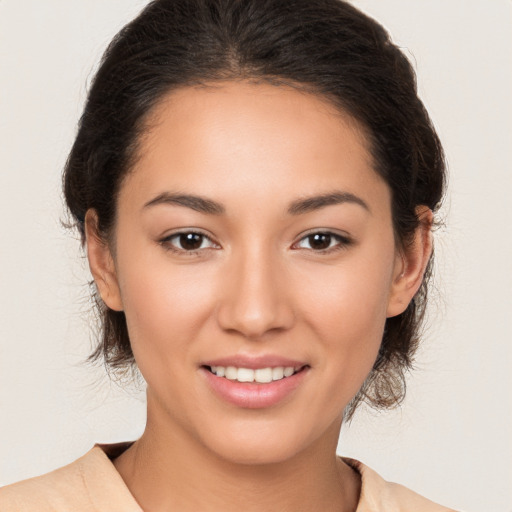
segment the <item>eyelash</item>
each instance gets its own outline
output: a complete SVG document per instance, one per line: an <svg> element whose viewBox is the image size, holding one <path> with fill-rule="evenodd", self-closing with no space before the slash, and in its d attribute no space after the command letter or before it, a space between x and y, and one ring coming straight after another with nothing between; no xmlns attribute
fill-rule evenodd
<svg viewBox="0 0 512 512"><path fill-rule="evenodd" d="M178 254L183 255L187 255L194 256L199 254L206 249L215 249L221 247L212 240L209 236L202 232L195 230L186 230L173 233L160 240L159 242L165 249ZM211 245L208 247L200 247L196 249L186 250L188 249L180 248L176 247L172 242L173 239L178 239L183 236L187 236L188 235L193 235L201 237L201 246L205 241L209 241Z"/></svg>
<svg viewBox="0 0 512 512"><path fill-rule="evenodd" d="M353 244L353 240L347 236L343 235L327 230L318 230L307 233L300 238L299 241L293 244L292 248L297 248L299 251L301 247L297 247L300 243L307 240L316 235L320 235L324 236L329 237L329 245L327 248L316 250L312 248L304 248L307 250L311 251L316 254L325 255L344 250L346 250L349 246ZM332 247L330 244L333 241L337 242Z"/></svg>
<svg viewBox="0 0 512 512"><path fill-rule="evenodd" d="M194 230L187 231L180 231L167 236L159 241L159 242L165 249L181 255L188 255L193 256L198 255L203 251L207 249L216 249L221 247L204 233ZM292 245L292 249L296 250L300 250L299 244L318 235L329 237L329 246L325 248L317 250L311 248L302 248L317 254L330 254L337 251L344 250L348 247L353 244L353 240L345 236L326 230L324 231L316 231L310 232L302 236L297 242ZM201 246L196 249L192 249L188 250L184 248L178 248L172 242L173 239L179 239L186 235L191 235L201 237ZM201 247L205 241L210 241L210 247ZM335 245L331 246L332 241L336 241Z"/></svg>

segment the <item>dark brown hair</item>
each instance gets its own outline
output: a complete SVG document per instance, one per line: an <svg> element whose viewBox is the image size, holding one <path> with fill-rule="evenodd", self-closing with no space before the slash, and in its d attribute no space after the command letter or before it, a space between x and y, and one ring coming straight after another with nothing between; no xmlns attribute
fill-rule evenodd
<svg viewBox="0 0 512 512"><path fill-rule="evenodd" d="M435 212L443 196L445 169L442 147L426 111L417 94L415 73L406 57L392 42L382 26L346 2L339 0L155 0L117 34L107 49L91 86L76 138L64 171L64 193L69 211L83 239L85 214L90 207L97 211L99 233L107 240L111 238L116 216L116 199L123 177L128 173L136 155L138 141L148 115L163 96L180 87L223 80L249 79L299 87L324 97L357 120L367 133L376 171L385 179L392 192L392 216L397 244L403 248L410 240L419 221L415 210L418 205L426 205ZM422 286L404 313L387 320L379 355L367 380L347 409L347 417L351 416L357 404L363 400L377 407L388 407L401 403L405 390L404 374L411 366L426 302L430 264ZM133 368L135 364L123 312L110 311L96 294L97 305L102 324L101 341L90 358L91 362L102 358L111 369Z"/></svg>

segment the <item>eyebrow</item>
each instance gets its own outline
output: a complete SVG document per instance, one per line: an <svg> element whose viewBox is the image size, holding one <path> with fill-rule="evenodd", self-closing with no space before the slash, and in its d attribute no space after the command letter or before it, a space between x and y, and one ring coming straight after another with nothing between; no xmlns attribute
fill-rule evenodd
<svg viewBox="0 0 512 512"><path fill-rule="evenodd" d="M300 215L323 208L327 206L348 203L355 204L360 206L369 212L372 212L366 202L359 197L351 193L339 191L320 195L308 197L294 201L289 205L288 212L291 215ZM225 207L217 202L197 195L163 192L153 199L144 204L144 208L165 204L176 205L186 207L205 214L216 215L220 215L225 213Z"/></svg>
<svg viewBox="0 0 512 512"><path fill-rule="evenodd" d="M335 192L305 198L297 200L291 203L288 209L288 213L292 215L299 215L323 208L327 206L348 203L359 205L367 211L371 213L371 211L367 203L359 197L351 193L335 191Z"/></svg>
<svg viewBox="0 0 512 512"><path fill-rule="evenodd" d="M163 204L176 205L186 207L205 214L218 215L225 213L225 208L220 204L210 199L204 198L196 195L173 193L164 192L148 202L143 207L146 208Z"/></svg>

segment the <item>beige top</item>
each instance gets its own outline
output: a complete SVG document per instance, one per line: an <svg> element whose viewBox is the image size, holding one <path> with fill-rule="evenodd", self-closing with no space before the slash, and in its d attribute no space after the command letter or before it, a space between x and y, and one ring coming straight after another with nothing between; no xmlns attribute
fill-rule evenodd
<svg viewBox="0 0 512 512"><path fill-rule="evenodd" d="M132 442L107 445L97 444L87 453L73 463L49 473L0 488L0 512L111 512L115 511L130 512L144 512L131 494L111 460L128 448ZM401 485L387 482L371 469L359 462L352 459L343 459L360 473L362 479L361 496L356 512L454 512L453 510L435 504Z"/></svg>

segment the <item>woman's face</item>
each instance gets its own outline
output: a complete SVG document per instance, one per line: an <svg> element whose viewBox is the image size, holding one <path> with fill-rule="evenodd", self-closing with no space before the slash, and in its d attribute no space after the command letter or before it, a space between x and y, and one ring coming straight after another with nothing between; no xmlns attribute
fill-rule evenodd
<svg viewBox="0 0 512 512"><path fill-rule="evenodd" d="M226 459L241 462L273 462L286 460L318 442L336 443L343 410L367 377L377 356L386 317L397 313L396 283L400 280L402 260L396 249L392 226L389 186L375 173L362 131L350 117L340 114L321 98L286 87L228 81L208 87L185 88L169 95L152 113L133 172L126 177L119 194L111 285L98 285L108 306L125 311L133 352L148 386L148 427L178 438L187 439Z"/></svg>

